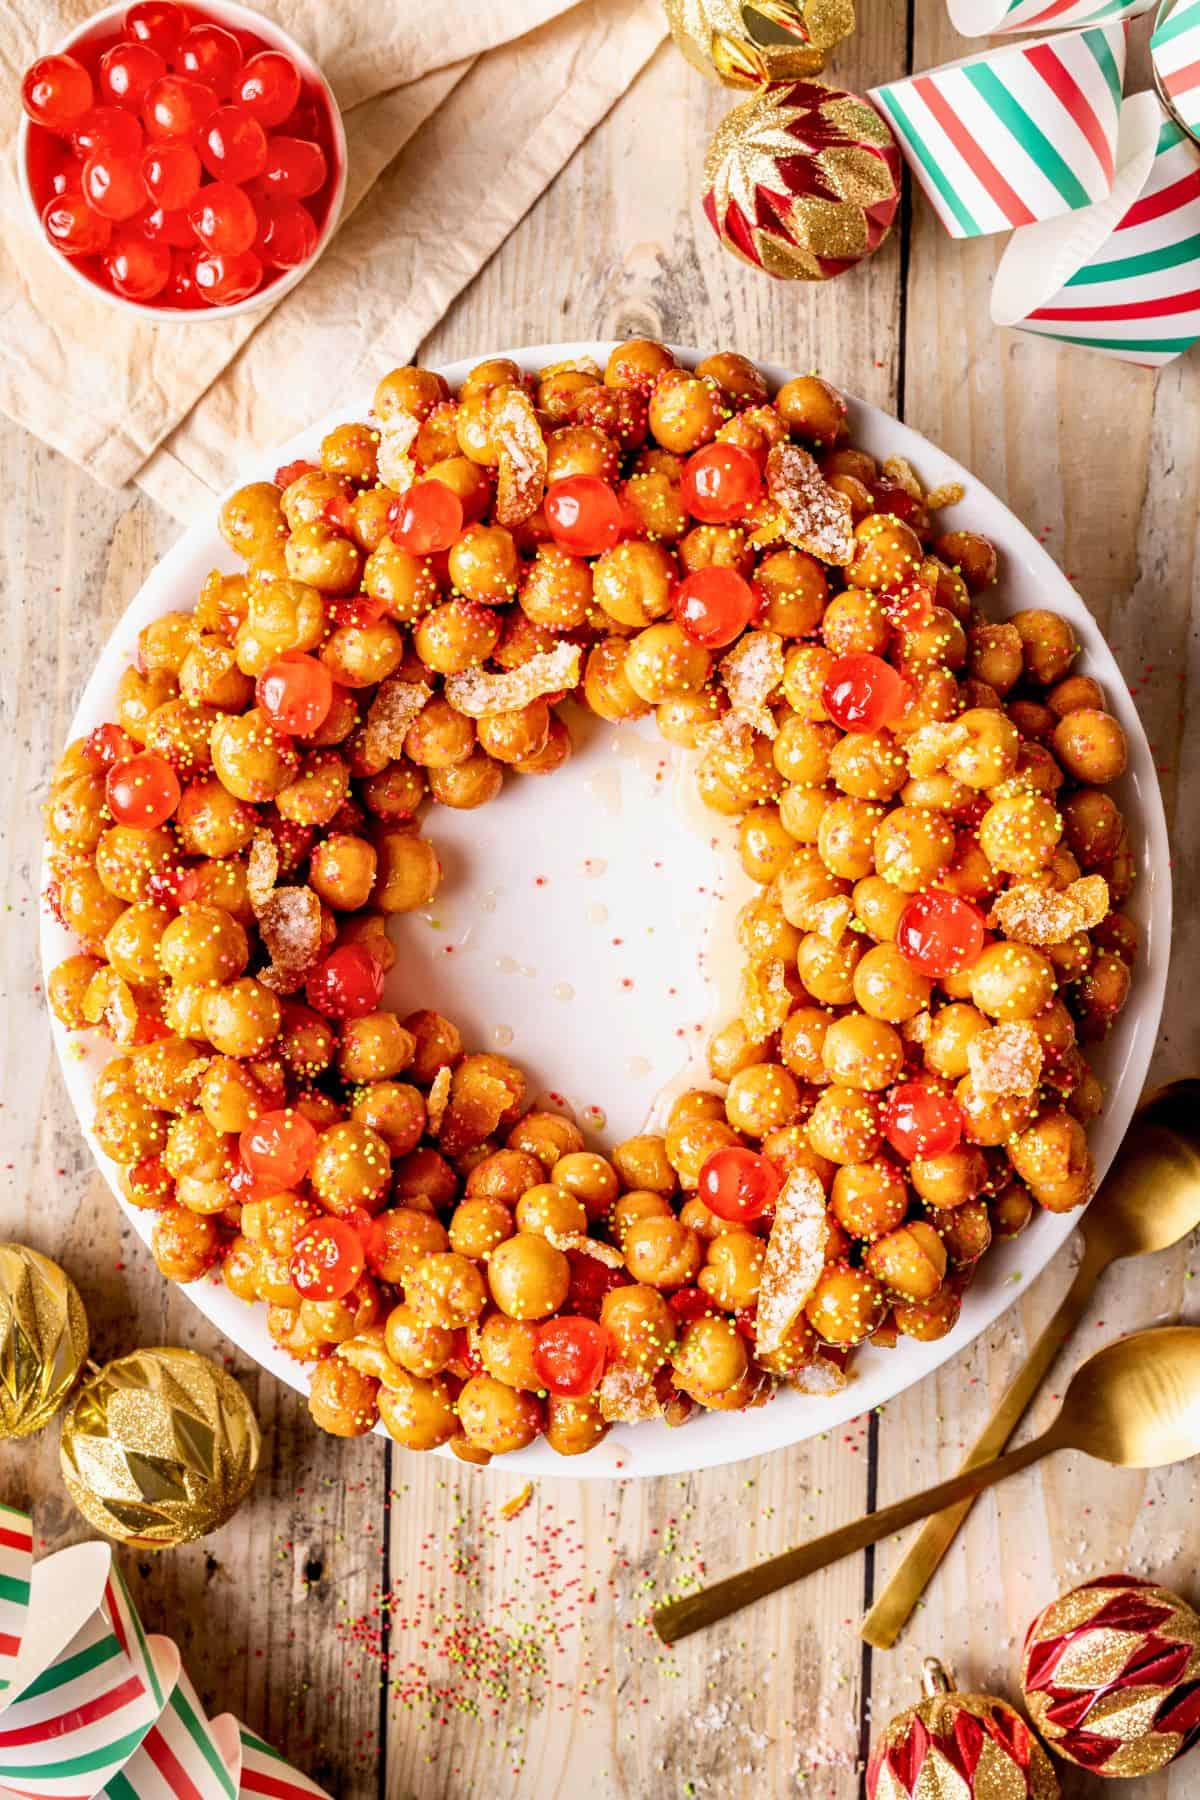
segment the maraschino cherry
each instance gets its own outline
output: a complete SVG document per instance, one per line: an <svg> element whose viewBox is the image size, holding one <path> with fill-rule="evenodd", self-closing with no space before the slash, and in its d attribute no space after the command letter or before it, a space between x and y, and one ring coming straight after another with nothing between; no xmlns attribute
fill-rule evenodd
<svg viewBox="0 0 1200 1800"><path fill-rule="evenodd" d="M760 604L754 589L733 569L714 564L692 571L680 582L673 597L673 610L676 621L689 638L709 649L721 648L733 641L754 618Z"/></svg>
<svg viewBox="0 0 1200 1800"><path fill-rule="evenodd" d="M953 1096L930 1082L912 1081L894 1087L885 1104L882 1117L884 1136L896 1151L909 1162L945 1155L956 1148L961 1139L963 1122L961 1110Z"/></svg>
<svg viewBox="0 0 1200 1800"><path fill-rule="evenodd" d="M937 888L915 894L906 904L897 923L895 939L898 950L908 963L928 977L936 979L968 969L978 960L985 943L985 924L983 913L968 900Z"/></svg>
<svg viewBox="0 0 1200 1800"><path fill-rule="evenodd" d="M745 1147L729 1146L714 1151L701 1168L698 1183L698 1194L711 1211L724 1220L737 1223L753 1221L774 1206L782 1184L778 1168L766 1157Z"/></svg>

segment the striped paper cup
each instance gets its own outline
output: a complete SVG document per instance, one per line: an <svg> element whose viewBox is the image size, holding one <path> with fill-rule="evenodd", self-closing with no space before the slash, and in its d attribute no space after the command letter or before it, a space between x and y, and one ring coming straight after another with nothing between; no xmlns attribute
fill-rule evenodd
<svg viewBox="0 0 1200 1800"><path fill-rule="evenodd" d="M970 36L1072 29L1127 20L1151 10L1156 0L947 0L951 22L960 33Z"/></svg>
<svg viewBox="0 0 1200 1800"><path fill-rule="evenodd" d="M161 1674L168 1677L169 1698L164 1710L128 1763L108 1781L103 1800L238 1800L235 1781L222 1753L220 1743L180 1663L178 1650L169 1639L152 1637ZM176 1675L170 1679L172 1656Z"/></svg>
<svg viewBox="0 0 1200 1800"><path fill-rule="evenodd" d="M28 1611L32 1565L32 1533L30 1516L14 1508L0 1505L0 1707L8 1693L24 1635Z"/></svg>
<svg viewBox="0 0 1200 1800"><path fill-rule="evenodd" d="M235 1787L238 1800L332 1800L327 1792L286 1763L280 1755L232 1715L227 1712L212 1721L212 1733L220 1746Z"/></svg>
<svg viewBox="0 0 1200 1800"><path fill-rule="evenodd" d="M912 170L951 235L975 237L1060 217L1107 197L1113 185L1126 45L1125 25L1117 23L1029 43L1003 45L957 62L876 88L870 95L893 129Z"/></svg>
<svg viewBox="0 0 1200 1800"><path fill-rule="evenodd" d="M1200 0L1162 0L1151 39L1151 55L1156 85L1167 107L1189 133L1200 137Z"/></svg>
<svg viewBox="0 0 1200 1800"><path fill-rule="evenodd" d="M111 1546L92 1543L73 1547L34 1564L25 1634L7 1692L0 1698L0 1791L36 1800L90 1800L133 1755L158 1716L167 1697L149 1643L131 1620L132 1606L112 1563Z"/></svg>
<svg viewBox="0 0 1200 1800"><path fill-rule="evenodd" d="M1129 96L1122 108L1118 173L1110 199L1072 217L1068 227L1035 225L1014 233L1000 263L992 294L992 316L995 323L1095 349L1120 359L1156 368L1185 352L1200 336L1200 148L1166 115L1153 92Z"/></svg>

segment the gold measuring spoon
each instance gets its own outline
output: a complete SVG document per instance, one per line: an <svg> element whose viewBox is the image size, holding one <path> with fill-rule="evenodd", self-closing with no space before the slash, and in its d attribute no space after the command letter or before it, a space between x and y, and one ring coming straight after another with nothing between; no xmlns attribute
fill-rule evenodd
<svg viewBox="0 0 1200 1800"><path fill-rule="evenodd" d="M759 1599L946 1506L970 1497L1052 1452L1071 1447L1115 1466L1152 1469L1200 1455L1200 1327L1177 1326L1143 1332L1113 1343L1082 1364L1068 1385L1058 1417L1043 1435L1001 1457L961 1472L947 1481L655 1610L652 1621L661 1640L671 1644Z"/></svg>
<svg viewBox="0 0 1200 1800"><path fill-rule="evenodd" d="M964 1461L963 1470L988 1461L1002 1451L1066 1341L1084 1315L1102 1273L1116 1260L1154 1253L1174 1245L1200 1225L1200 1149L1166 1122L1200 1134L1200 1082L1174 1084L1151 1098L1136 1117L1103 1184L1079 1223L1084 1252L1071 1286ZM860 1627L861 1636L876 1648L892 1648L974 1502L972 1496L930 1518L894 1573Z"/></svg>

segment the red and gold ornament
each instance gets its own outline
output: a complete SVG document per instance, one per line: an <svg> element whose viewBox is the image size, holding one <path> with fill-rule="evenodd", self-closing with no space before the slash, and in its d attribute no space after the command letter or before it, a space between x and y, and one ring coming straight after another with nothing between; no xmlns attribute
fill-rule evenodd
<svg viewBox="0 0 1200 1800"><path fill-rule="evenodd" d="M996 1696L958 1693L939 1661L927 1659L923 1673L924 1699L892 1719L868 1764L866 1782L867 1800L1059 1800L1060 1788L1051 1763L1030 1727L1012 1707Z"/></svg>
<svg viewBox="0 0 1200 1800"><path fill-rule="evenodd" d="M1041 1735L1057 1754L1100 1776L1137 1777L1162 1769L1200 1741L1200 1615L1172 1591L1132 1576L1114 1573L1083 1584L1047 1606L1028 1629L1021 1676L1027 1707Z"/></svg>
<svg viewBox="0 0 1200 1800"><path fill-rule="evenodd" d="M842 273L877 249L895 220L901 192L901 156L888 125L867 101L818 80L804 79L768 87L732 110L715 132L705 163L703 209L723 245L746 262L780 279L820 281Z"/></svg>

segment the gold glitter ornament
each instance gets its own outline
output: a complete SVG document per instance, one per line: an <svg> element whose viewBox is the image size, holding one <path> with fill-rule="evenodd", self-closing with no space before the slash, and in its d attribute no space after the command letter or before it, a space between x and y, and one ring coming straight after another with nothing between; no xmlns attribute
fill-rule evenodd
<svg viewBox="0 0 1200 1800"><path fill-rule="evenodd" d="M886 238L898 209L901 189L901 156L889 126L869 102L818 80L803 79L771 86L731 110L713 136L704 166L702 203L705 214L726 250L777 278L819 281L839 275L873 252Z"/></svg>
<svg viewBox="0 0 1200 1800"><path fill-rule="evenodd" d="M22 1437L42 1429L62 1406L75 1382L87 1355L89 1336L87 1318L76 1286L58 1265L36 1251L18 1244L0 1244L0 1439Z"/></svg>
<svg viewBox="0 0 1200 1800"><path fill-rule="evenodd" d="M136 1351L105 1366L82 1387L63 1423L60 1460L64 1481L75 1504L93 1526L124 1543L143 1549L159 1549L196 1539L229 1520L247 1494L257 1471L261 1440L256 1418L240 1385L211 1361L188 1349L158 1348Z"/></svg>
<svg viewBox="0 0 1200 1800"><path fill-rule="evenodd" d="M1175 1593L1137 1577L1117 1574L1101 1577L1074 1589L1042 1610L1029 1629L1023 1655L1022 1682L1029 1714L1054 1752L1100 1776L1123 1777L1145 1776L1166 1767L1200 1740L1200 1616Z"/></svg>
<svg viewBox="0 0 1200 1800"><path fill-rule="evenodd" d="M819 73L829 52L853 32L855 24L854 0L663 0L672 37L688 61L706 75L715 75L724 85L747 88Z"/></svg>
<svg viewBox="0 0 1200 1800"><path fill-rule="evenodd" d="M958 1694L940 1662L930 1657L923 1667L924 1699L892 1719L869 1761L866 1778L867 1800L1060 1800L1060 1786L1048 1757L1025 1720L1003 1700L990 1695Z"/></svg>

